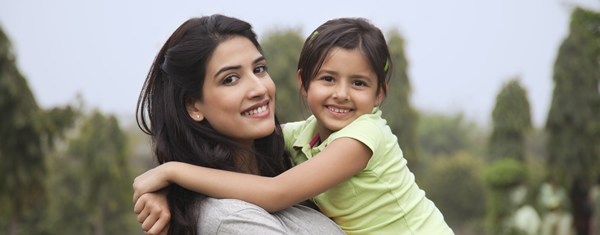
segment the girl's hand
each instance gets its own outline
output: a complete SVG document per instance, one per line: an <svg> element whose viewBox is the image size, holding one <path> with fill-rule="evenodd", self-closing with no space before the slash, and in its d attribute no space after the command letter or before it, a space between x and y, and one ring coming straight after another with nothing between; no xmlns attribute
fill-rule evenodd
<svg viewBox="0 0 600 235"><path fill-rule="evenodd" d="M170 216L171 216L167 201L167 195L168 191L166 188L153 193L148 193L141 195L134 208L134 212L138 215L137 220L142 224L142 228L146 234L155 235L167 235L170 224Z"/></svg>
<svg viewBox="0 0 600 235"><path fill-rule="evenodd" d="M134 189L133 202L137 204L139 197L146 193L154 192L163 188L169 185L170 183L166 174L167 169L173 164L168 163L164 163L140 175L134 179L133 188Z"/></svg>

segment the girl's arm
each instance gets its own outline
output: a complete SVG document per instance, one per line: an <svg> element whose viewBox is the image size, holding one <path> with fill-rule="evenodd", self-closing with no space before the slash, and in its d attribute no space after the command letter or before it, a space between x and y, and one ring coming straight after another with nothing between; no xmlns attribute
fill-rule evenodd
<svg viewBox="0 0 600 235"><path fill-rule="evenodd" d="M335 140L322 151L311 159L275 177L265 177L208 168L177 162L168 162L137 177L134 182L134 203L138 197L145 193L155 191L171 183L175 183L185 188L217 198L231 198L238 199L255 204L270 212L274 212L286 208L322 193L353 176L365 168L373 152L365 145L357 140L350 138L340 138Z"/></svg>

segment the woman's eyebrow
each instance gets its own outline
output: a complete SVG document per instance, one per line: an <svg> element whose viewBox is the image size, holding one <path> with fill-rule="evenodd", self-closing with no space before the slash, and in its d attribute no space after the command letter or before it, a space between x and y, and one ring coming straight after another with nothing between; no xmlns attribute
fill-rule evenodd
<svg viewBox="0 0 600 235"><path fill-rule="evenodd" d="M266 57L262 56L254 60L253 64L255 64L266 59L264 58Z"/></svg>
<svg viewBox="0 0 600 235"><path fill-rule="evenodd" d="M239 66L231 66L225 67L219 70L214 76L215 80L218 76L218 75L229 70L234 70L241 69L241 66L237 65Z"/></svg>
<svg viewBox="0 0 600 235"><path fill-rule="evenodd" d="M225 67L219 70L214 76L215 80L219 75L220 74L229 70L234 70L241 69L242 66L238 65L239 66L231 66ZM262 56L253 61L253 64L255 64L261 61L265 60L265 58L266 57Z"/></svg>

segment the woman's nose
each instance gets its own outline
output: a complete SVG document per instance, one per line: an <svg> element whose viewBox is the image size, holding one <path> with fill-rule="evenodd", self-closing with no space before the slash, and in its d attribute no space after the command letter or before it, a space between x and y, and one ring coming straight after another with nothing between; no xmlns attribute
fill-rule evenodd
<svg viewBox="0 0 600 235"><path fill-rule="evenodd" d="M269 78L261 78L257 77L254 73L250 77L251 82L249 85L250 87L248 93L248 98L251 99L257 97L262 97L266 94L268 90L265 84L264 85L264 80Z"/></svg>

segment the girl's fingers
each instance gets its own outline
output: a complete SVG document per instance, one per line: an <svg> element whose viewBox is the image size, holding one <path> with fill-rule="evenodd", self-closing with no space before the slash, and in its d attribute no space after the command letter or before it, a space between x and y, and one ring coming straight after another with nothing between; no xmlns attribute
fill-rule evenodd
<svg viewBox="0 0 600 235"><path fill-rule="evenodd" d="M158 215L154 213L150 213L143 222L142 225L142 229L145 231L149 231L152 226L157 222L158 216ZM139 222L139 219L138 220Z"/></svg>
<svg viewBox="0 0 600 235"><path fill-rule="evenodd" d="M163 233L161 232L167 230L168 232L168 229L167 224L168 226L170 219L170 214L160 213L159 219L154 224L147 232L146 234L155 235Z"/></svg>

